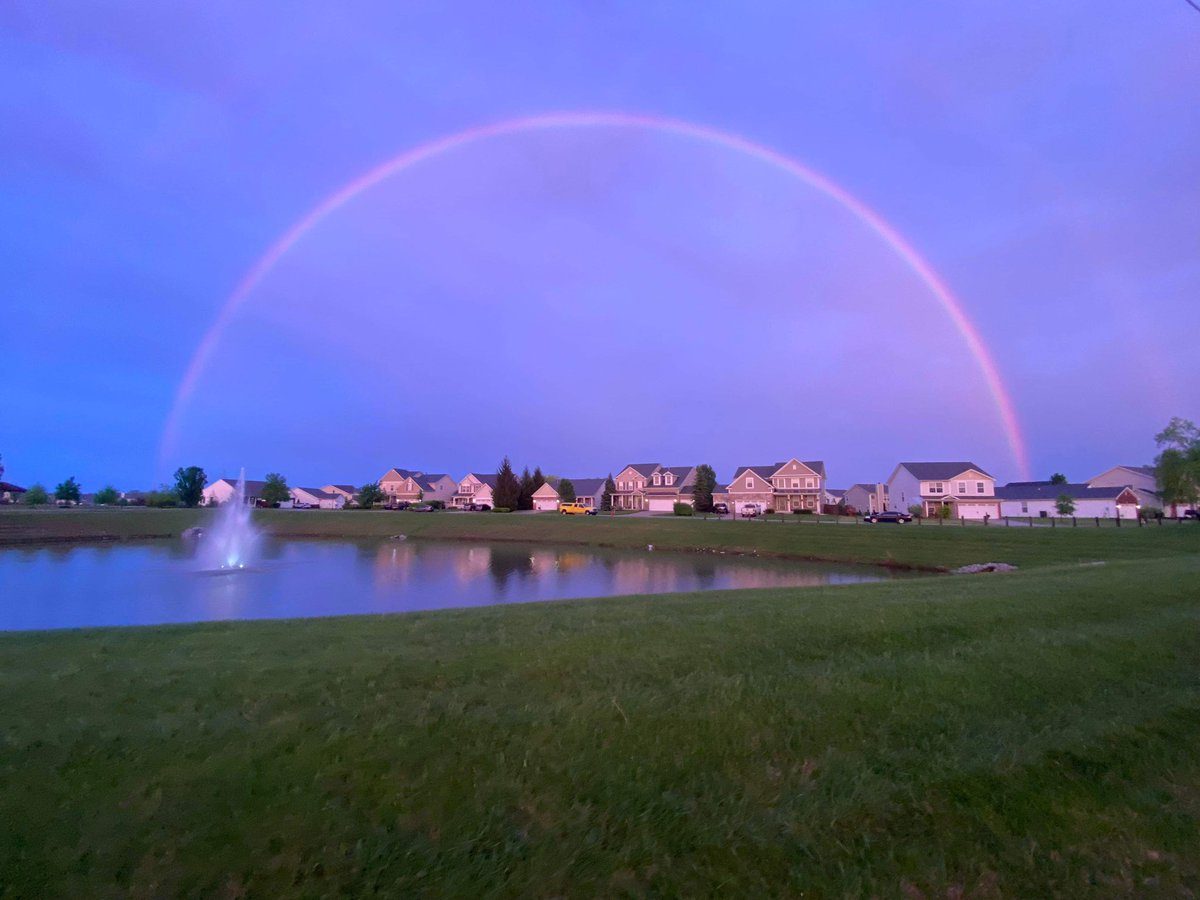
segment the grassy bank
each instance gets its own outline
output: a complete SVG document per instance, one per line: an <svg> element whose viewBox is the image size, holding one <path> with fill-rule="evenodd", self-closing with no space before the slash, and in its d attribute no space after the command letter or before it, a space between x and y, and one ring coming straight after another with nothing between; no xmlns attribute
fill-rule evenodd
<svg viewBox="0 0 1200 900"><path fill-rule="evenodd" d="M0 782L0 896L284 895L585 896L589 895L916 896L1179 895L1200 890L1200 598L1200 560L1194 557L959 579L929 579L845 588L758 591L531 605L437 614L0 636Z"/></svg>
<svg viewBox="0 0 1200 900"><path fill-rule="evenodd" d="M634 549L653 544L661 550L707 550L933 568L999 561L1024 567L1065 562L1129 559L1196 553L1200 548L1200 526L1191 523L1141 527L1044 529L923 525L860 525L807 522L805 517L766 522L666 518L600 517L363 511L336 512L322 511L258 510L255 518L265 530L283 537L375 538L403 533L410 537L449 540L503 540L542 543L574 543ZM210 520L211 510L7 510L0 513L0 546L8 544L177 536L184 528Z"/></svg>

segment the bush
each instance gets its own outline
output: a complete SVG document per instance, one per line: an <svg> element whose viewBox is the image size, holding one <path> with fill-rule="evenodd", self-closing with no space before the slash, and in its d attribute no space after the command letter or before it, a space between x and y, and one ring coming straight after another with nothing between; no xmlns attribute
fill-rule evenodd
<svg viewBox="0 0 1200 900"><path fill-rule="evenodd" d="M493 513L510 513L512 509L505 507L494 507L492 510Z"/></svg>
<svg viewBox="0 0 1200 900"><path fill-rule="evenodd" d="M167 508L177 506L179 501L177 496L173 491L159 490L147 492L145 499L146 505L153 508Z"/></svg>
<svg viewBox="0 0 1200 900"><path fill-rule="evenodd" d="M693 516L695 511L690 504L677 502L673 506L673 513L677 516Z"/></svg>
<svg viewBox="0 0 1200 900"><path fill-rule="evenodd" d="M764 515L771 515L775 514L776 510L772 508L766 508L764 511Z"/></svg>
<svg viewBox="0 0 1200 900"><path fill-rule="evenodd" d="M21 500L25 505L34 506L46 505L49 501L49 496L43 485L36 483L25 492Z"/></svg>
<svg viewBox="0 0 1200 900"><path fill-rule="evenodd" d="M1163 515L1162 508L1147 505L1140 508L1139 515L1144 519L1157 519Z"/></svg>
<svg viewBox="0 0 1200 900"><path fill-rule="evenodd" d="M945 520L949 520L952 516L952 511L951 507L943 505L938 509L938 518Z"/></svg>
<svg viewBox="0 0 1200 900"><path fill-rule="evenodd" d="M427 502L430 507L436 510L445 510L446 506L445 502L440 500L431 500Z"/></svg>
<svg viewBox="0 0 1200 900"><path fill-rule="evenodd" d="M800 509L792 509L793 514L802 515L813 515L814 511L811 509L805 508Z"/></svg>
<svg viewBox="0 0 1200 900"><path fill-rule="evenodd" d="M907 509L910 515L918 519L924 517L924 510L922 504L910 504Z"/></svg>

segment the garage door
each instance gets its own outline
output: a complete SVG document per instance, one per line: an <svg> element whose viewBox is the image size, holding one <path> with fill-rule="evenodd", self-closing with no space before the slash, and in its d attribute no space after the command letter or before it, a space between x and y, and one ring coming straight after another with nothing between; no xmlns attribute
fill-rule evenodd
<svg viewBox="0 0 1200 900"><path fill-rule="evenodd" d="M648 501L650 511L655 512L672 512L674 507L674 500L669 498L650 498Z"/></svg>
<svg viewBox="0 0 1200 900"><path fill-rule="evenodd" d="M534 499L534 509L537 511L555 511L557 508L557 502L552 500Z"/></svg>

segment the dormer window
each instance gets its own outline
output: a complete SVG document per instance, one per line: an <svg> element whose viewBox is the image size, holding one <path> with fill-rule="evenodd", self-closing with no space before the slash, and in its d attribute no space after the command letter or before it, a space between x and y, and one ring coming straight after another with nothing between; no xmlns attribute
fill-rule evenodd
<svg viewBox="0 0 1200 900"><path fill-rule="evenodd" d="M673 485L674 479L673 474L669 473L665 476L665 485L669 486Z"/></svg>
<svg viewBox="0 0 1200 900"><path fill-rule="evenodd" d="M660 485L661 481L661 476L656 473L653 477L653 481L656 486Z"/></svg>

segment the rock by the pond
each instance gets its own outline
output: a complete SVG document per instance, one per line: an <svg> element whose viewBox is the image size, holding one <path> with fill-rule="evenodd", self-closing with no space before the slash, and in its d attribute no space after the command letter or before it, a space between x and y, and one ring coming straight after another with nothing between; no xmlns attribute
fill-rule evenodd
<svg viewBox="0 0 1200 900"><path fill-rule="evenodd" d="M194 526L186 529L181 533L181 537L186 540L195 540L203 537L205 532L203 528L199 526Z"/></svg>
<svg viewBox="0 0 1200 900"><path fill-rule="evenodd" d="M1005 563L990 562L988 563L974 564L963 566L953 570L953 574L971 574L997 572L1007 572L1016 571L1018 567Z"/></svg>

